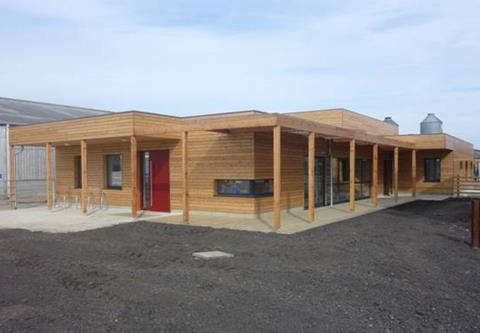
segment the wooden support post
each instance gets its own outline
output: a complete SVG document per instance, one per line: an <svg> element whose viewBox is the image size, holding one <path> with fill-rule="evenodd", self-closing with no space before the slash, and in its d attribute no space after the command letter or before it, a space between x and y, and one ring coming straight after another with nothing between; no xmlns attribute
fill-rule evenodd
<svg viewBox="0 0 480 333"><path fill-rule="evenodd" d="M315 173L315 133L313 132L308 135L308 198L309 218L310 222L314 222L315 220Z"/></svg>
<svg viewBox="0 0 480 333"><path fill-rule="evenodd" d="M372 159L372 189L371 193L372 199L372 206L377 208L378 204L378 156L379 148L378 144L374 144L373 146Z"/></svg>
<svg viewBox="0 0 480 333"><path fill-rule="evenodd" d="M350 141L350 148L349 165L349 193L350 211L353 212L355 211L355 158L356 154L355 153L356 147L356 143L354 139Z"/></svg>
<svg viewBox="0 0 480 333"><path fill-rule="evenodd" d="M417 193L417 154L416 149L413 149L412 152L412 193L412 197L416 197Z"/></svg>
<svg viewBox="0 0 480 333"><path fill-rule="evenodd" d="M183 221L188 222L190 218L189 207L189 181L188 158L188 132L182 132L182 157L183 191L182 199L183 211Z"/></svg>
<svg viewBox="0 0 480 333"><path fill-rule="evenodd" d="M399 169L399 149L400 148L396 147L394 149L394 201L397 202L399 201L399 196L398 192L399 184L399 179L398 175Z"/></svg>
<svg viewBox="0 0 480 333"><path fill-rule="evenodd" d="M53 205L52 198L53 198L52 193L52 147L51 143L47 143L46 146L46 171L47 191L46 195L47 199L47 207L50 211L51 210Z"/></svg>
<svg viewBox="0 0 480 333"><path fill-rule="evenodd" d="M456 180L456 192L457 198L460 198L460 184L461 180L460 179L460 175L457 175Z"/></svg>
<svg viewBox="0 0 480 333"><path fill-rule="evenodd" d="M88 174L87 151L87 144L86 140L81 140L81 169L82 177L81 181L82 185L81 194L81 209L82 213L87 213L88 199Z"/></svg>
<svg viewBox="0 0 480 333"><path fill-rule="evenodd" d="M11 145L9 151L10 156L9 161L9 200L10 208L16 208L16 202L15 181L15 161L16 157L15 150L15 146Z"/></svg>
<svg viewBox="0 0 480 333"><path fill-rule="evenodd" d="M328 141L328 145L329 165L329 170L330 178L329 176L330 191L329 195L330 203L330 207L334 207L334 189L333 182L334 184L333 178L334 180L333 169L333 139L332 139Z"/></svg>
<svg viewBox="0 0 480 333"><path fill-rule="evenodd" d="M131 167L131 214L132 218L137 218L139 196L138 195L138 157L137 144L137 140L135 136L130 136Z"/></svg>
<svg viewBox="0 0 480 333"><path fill-rule="evenodd" d="M281 226L281 127L276 125L273 129L273 161L274 195L273 220L273 229L278 230Z"/></svg>
<svg viewBox="0 0 480 333"><path fill-rule="evenodd" d="M472 212L471 233L471 246L474 248L480 248L480 200L476 199L475 198L472 202Z"/></svg>

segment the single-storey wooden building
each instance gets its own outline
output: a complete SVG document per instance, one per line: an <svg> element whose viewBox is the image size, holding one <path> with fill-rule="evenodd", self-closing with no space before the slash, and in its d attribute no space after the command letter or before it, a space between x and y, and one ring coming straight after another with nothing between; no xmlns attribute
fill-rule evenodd
<svg viewBox="0 0 480 333"><path fill-rule="evenodd" d="M350 209L354 212L356 199L371 198L375 207L379 195L389 195L398 199L399 192L453 194L455 177L461 173L466 176L473 174L474 145L446 134L424 135L399 135L398 125L369 117L344 109L279 114L251 111L183 118L135 111L15 127L10 132L11 154L17 146L45 146L49 152L56 148L56 161L52 161L51 153L47 153L47 170L56 169L55 189L48 181L47 205L52 208L53 193L75 197L81 202L81 209L86 213L89 200L105 200L110 205L131 206L133 217L142 210L169 211L173 209L183 210L184 221L188 221L190 211L208 211L252 214L273 211L273 226L279 229L281 209L297 207L308 209L311 221L315 220L315 207L345 202L350 202ZM15 185L12 181L10 185L13 194Z"/></svg>

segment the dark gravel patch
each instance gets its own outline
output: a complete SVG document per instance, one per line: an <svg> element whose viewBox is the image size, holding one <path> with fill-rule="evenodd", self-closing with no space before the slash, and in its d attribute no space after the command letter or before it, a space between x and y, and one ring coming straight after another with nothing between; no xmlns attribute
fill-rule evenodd
<svg viewBox="0 0 480 333"><path fill-rule="evenodd" d="M402 331L425 332L478 332L480 328L480 251L472 251L468 245L470 209L469 202L450 200L442 202L416 202L291 236L145 223L126 224L104 229L71 234L51 234L14 230L0 231L0 331L73 332L133 331L178 332L397 332ZM235 258L215 261L200 261L192 258L192 251L221 250L235 254Z"/></svg>

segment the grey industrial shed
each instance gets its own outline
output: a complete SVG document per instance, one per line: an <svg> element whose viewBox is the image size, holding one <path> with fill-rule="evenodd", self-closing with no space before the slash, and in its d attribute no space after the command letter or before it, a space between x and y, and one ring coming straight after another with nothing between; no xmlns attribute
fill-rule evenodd
<svg viewBox="0 0 480 333"><path fill-rule="evenodd" d="M0 198L4 199L8 199L9 191L8 180L9 170L9 153L8 132L10 127L22 125L54 121L85 117L110 113L110 111L38 102L0 97ZM45 149L40 147L22 147L15 151L15 170L17 202L41 201L45 201L46 183L45 154Z"/></svg>

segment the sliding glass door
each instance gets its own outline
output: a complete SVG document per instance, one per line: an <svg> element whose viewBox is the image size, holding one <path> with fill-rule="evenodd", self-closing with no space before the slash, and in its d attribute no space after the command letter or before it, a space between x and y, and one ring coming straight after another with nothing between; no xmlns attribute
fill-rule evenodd
<svg viewBox="0 0 480 333"><path fill-rule="evenodd" d="M349 159L345 158L325 157L315 157L315 187L314 191L315 197L315 207L319 207L332 204L344 203L349 201L350 171ZM355 168L355 200L365 199L371 197L371 185L372 161L369 159L356 159ZM308 158L304 159L304 188L305 208L308 208Z"/></svg>
<svg viewBox="0 0 480 333"><path fill-rule="evenodd" d="M330 196L333 196L333 203L335 204L349 201L350 171L349 159L345 158L331 158L331 183L329 180L327 187L330 194L331 189L330 184L333 188L333 192L326 201L330 205ZM371 195L371 175L372 171L371 166L373 162L369 159L356 159L355 164L355 199L358 200L369 198Z"/></svg>

